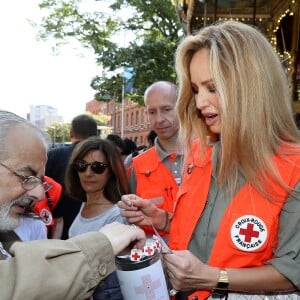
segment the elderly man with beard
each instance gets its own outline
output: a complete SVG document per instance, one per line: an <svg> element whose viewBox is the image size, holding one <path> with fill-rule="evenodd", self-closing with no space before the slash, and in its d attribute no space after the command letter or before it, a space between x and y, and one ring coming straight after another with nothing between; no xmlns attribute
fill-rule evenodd
<svg viewBox="0 0 300 300"><path fill-rule="evenodd" d="M145 241L145 233L137 227L115 223L110 224L102 228L100 232L87 233L65 241L59 240L46 240L27 242L15 242L6 247L9 235L18 225L26 209L37 201L43 198L45 191L50 188L43 180L45 166L47 158L47 140L44 133L26 120L12 113L5 111L0 111L0 234L0 281L1 299L83 299L89 297L101 280L115 270L114 257L131 243L135 243L135 247L141 248Z"/></svg>

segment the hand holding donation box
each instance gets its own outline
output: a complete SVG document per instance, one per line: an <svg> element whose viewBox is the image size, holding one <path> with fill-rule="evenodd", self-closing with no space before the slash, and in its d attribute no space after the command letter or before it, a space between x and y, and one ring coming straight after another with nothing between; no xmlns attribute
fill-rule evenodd
<svg viewBox="0 0 300 300"><path fill-rule="evenodd" d="M144 300L149 299L166 300L170 299L165 277L161 261L161 241L154 235L152 239L147 239L146 243L142 249L131 249L130 253L116 257L117 274L120 284L124 300Z"/></svg>

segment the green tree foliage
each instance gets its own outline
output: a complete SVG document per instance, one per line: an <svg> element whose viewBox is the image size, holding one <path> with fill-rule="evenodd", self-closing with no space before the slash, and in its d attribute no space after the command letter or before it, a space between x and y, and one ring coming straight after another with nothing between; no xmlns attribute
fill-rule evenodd
<svg viewBox="0 0 300 300"><path fill-rule="evenodd" d="M89 112L84 112L87 114L93 117L96 121L98 125L107 125L107 123L111 120L111 116L107 115L104 114L100 112L101 113L96 114L92 114Z"/></svg>
<svg viewBox="0 0 300 300"><path fill-rule="evenodd" d="M113 97L119 100L122 98L122 84L127 84L125 77L123 78L123 68L133 68L134 72L132 79L135 90L130 92L133 100L140 102L144 91L150 84L158 80L176 81L174 67L174 55L177 43L183 34L176 10L172 0L103 0L95 1L99 7L107 7L106 10L88 12L82 9L85 0L43 0L39 6L47 13L39 25L39 39L55 39L57 47L75 38L83 47L93 48L98 63L103 69L102 74L95 76L91 84L96 91L96 100L107 100ZM123 39L127 37L129 32L135 38L125 45Z"/></svg>
<svg viewBox="0 0 300 300"><path fill-rule="evenodd" d="M47 134L48 132L50 139L51 137L52 144L59 143L70 142L70 124L68 123L64 123L56 122L46 127Z"/></svg>

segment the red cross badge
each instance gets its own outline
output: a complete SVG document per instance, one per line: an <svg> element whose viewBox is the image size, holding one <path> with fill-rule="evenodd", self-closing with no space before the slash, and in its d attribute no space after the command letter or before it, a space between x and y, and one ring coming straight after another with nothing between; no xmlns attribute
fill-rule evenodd
<svg viewBox="0 0 300 300"><path fill-rule="evenodd" d="M159 239L156 235L153 235L154 245L155 249L157 249L160 253L161 251L162 247L161 243Z"/></svg>
<svg viewBox="0 0 300 300"><path fill-rule="evenodd" d="M53 219L52 220L52 215L50 211L45 208L43 208L40 213L40 216L43 221L46 225L50 225L51 224Z"/></svg>
<svg viewBox="0 0 300 300"><path fill-rule="evenodd" d="M155 246L151 245L145 245L143 248L143 254L146 256L152 256L155 252Z"/></svg>
<svg viewBox="0 0 300 300"><path fill-rule="evenodd" d="M130 258L131 261L140 261L142 259L143 255L143 250L139 249L131 249Z"/></svg>
<svg viewBox="0 0 300 300"><path fill-rule="evenodd" d="M253 215L244 215L233 222L231 229L231 239L235 246L239 249L243 251L251 252L257 250L263 246L267 239L268 233L267 227L263 220Z"/></svg>

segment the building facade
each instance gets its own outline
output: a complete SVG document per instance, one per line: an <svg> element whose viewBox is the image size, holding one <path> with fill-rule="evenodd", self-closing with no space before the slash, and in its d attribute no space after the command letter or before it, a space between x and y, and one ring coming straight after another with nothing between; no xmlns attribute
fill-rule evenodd
<svg viewBox="0 0 300 300"><path fill-rule="evenodd" d="M93 100L89 101L86 105L86 111L95 114L102 113L111 116L111 119L107 125L112 127L113 133L120 135L123 139L127 138L132 140L139 146L148 144L147 140L147 136L151 129L146 112L145 107L138 104L128 99L125 99L124 103L119 103L114 100L107 101L109 102Z"/></svg>
<svg viewBox="0 0 300 300"><path fill-rule="evenodd" d="M46 105L31 105L30 108L30 112L28 116L28 120L37 126L42 129L44 129L54 123L63 123L63 119L62 116L59 116L56 108Z"/></svg>

